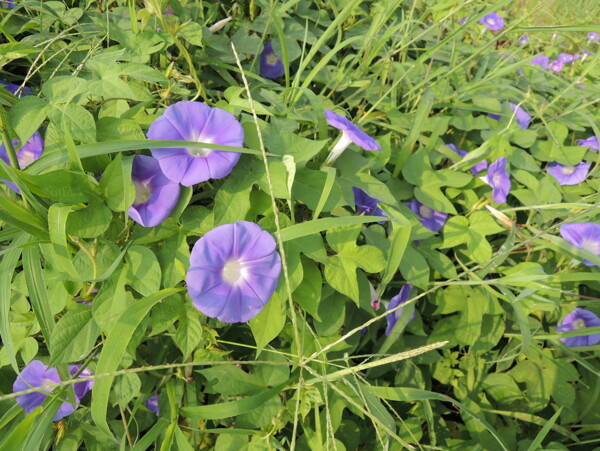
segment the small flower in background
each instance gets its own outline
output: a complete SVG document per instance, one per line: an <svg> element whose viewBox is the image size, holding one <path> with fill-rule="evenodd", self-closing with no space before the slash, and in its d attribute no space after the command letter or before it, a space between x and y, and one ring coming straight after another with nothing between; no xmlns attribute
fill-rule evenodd
<svg viewBox="0 0 600 451"><path fill-rule="evenodd" d="M577 139L576 141L579 145L584 147L589 146L589 150L596 152L600 149L600 145L598 137L594 136L584 139Z"/></svg>
<svg viewBox="0 0 600 451"><path fill-rule="evenodd" d="M2 7L8 9L12 9L16 6L15 1L16 0L6 0L4 1L0 1L0 7Z"/></svg>
<svg viewBox="0 0 600 451"><path fill-rule="evenodd" d="M382 151L377 142L349 120L343 116L334 113L328 109L325 109L324 114L329 125L342 131L342 136L331 151L325 163L326 164L330 164L337 159L346 148L352 143L354 143L365 150L372 151Z"/></svg>
<svg viewBox="0 0 600 451"><path fill-rule="evenodd" d="M567 53L560 53L557 59L557 61L558 61L564 64L570 64L581 56L580 54L576 54L572 55Z"/></svg>
<svg viewBox="0 0 600 451"><path fill-rule="evenodd" d="M487 169L488 166L487 161L483 160L478 163L472 167L470 169L471 173L476 176L483 170ZM465 151L461 149L457 148L457 146L451 143L452 144L446 144L447 148L448 147L459 155L464 158L469 152Z"/></svg>
<svg viewBox="0 0 600 451"><path fill-rule="evenodd" d="M201 142L236 147L242 147L244 139L244 131L239 121L230 113L219 108L213 108L201 102L189 101L180 101L168 107L163 114L152 123L147 134L148 139L187 141ZM239 152L219 151L208 148L188 148L182 147L161 149L157 148L151 148L152 155L159 161L160 167L165 176L171 180L186 186L191 186L212 179L219 179L229 175L241 156Z"/></svg>
<svg viewBox="0 0 600 451"><path fill-rule="evenodd" d="M158 398L159 400L159 395L158 393L148 398L145 402L145 406L146 408L157 416L159 416L159 405Z"/></svg>
<svg viewBox="0 0 600 451"><path fill-rule="evenodd" d="M509 103L510 109L515 113L515 117L517 122L521 129L528 129L531 117L523 108L513 103ZM488 117L500 121L502 117L502 115L492 113L488 113Z"/></svg>
<svg viewBox="0 0 600 451"><path fill-rule="evenodd" d="M180 188L179 184L168 179L162 172L158 161L153 157L142 155L135 155L132 167L132 178L135 188L135 199L133 204L128 211L129 216L136 222L145 227L153 227L161 223L168 217L178 201L180 192Z"/></svg>
<svg viewBox="0 0 600 451"><path fill-rule="evenodd" d="M405 205L409 207L420 219L420 221L424 227L434 232L439 232L444 227L448 214L434 210L418 201L417 199L414 199L410 202L405 202Z"/></svg>
<svg viewBox="0 0 600 451"><path fill-rule="evenodd" d="M16 84L0 81L0 88L2 88L8 92L18 97L22 97L24 95L28 95L32 93L31 89L27 87L23 87L17 95L17 92L21 86Z"/></svg>
<svg viewBox="0 0 600 451"><path fill-rule="evenodd" d="M478 22L486 26L489 30L493 31L497 31L504 28L504 19L496 13L493 12L485 16L480 19Z"/></svg>
<svg viewBox="0 0 600 451"><path fill-rule="evenodd" d="M401 288L399 293L391 299L386 310L391 310L402 304L406 303L409 299L412 288L412 285L407 283ZM404 310L404 306L395 311L386 315L387 324L386 333L385 331L386 336L390 336L398 320L401 316ZM407 324L411 322L414 318L415 315L414 311L408 320Z"/></svg>
<svg viewBox="0 0 600 451"><path fill-rule="evenodd" d="M482 180L491 186L493 190L492 195L494 202L499 203L505 203L511 188L511 182L506 166L506 157L500 157L489 165L487 176L482 177Z"/></svg>
<svg viewBox="0 0 600 451"><path fill-rule="evenodd" d="M380 298L379 292L379 288L378 287L377 291L369 281L370 295L371 305L374 311L376 311L379 309L381 301Z"/></svg>
<svg viewBox="0 0 600 451"><path fill-rule="evenodd" d="M354 198L356 207L356 215L362 215L360 214L388 217L378 206L380 202L379 200L369 196L366 192L359 188L353 187ZM384 224L386 221L380 221L379 224Z"/></svg>
<svg viewBox="0 0 600 451"><path fill-rule="evenodd" d="M19 149L16 154L20 169L24 169L36 160L40 158L44 148L44 142L39 132L36 131L28 140L26 144ZM8 154L3 142L0 142L0 157L6 164L10 165ZM21 194L19 189L12 181L3 180L9 188L18 194ZM19 140L12 140L12 145L16 148L20 142Z"/></svg>
<svg viewBox="0 0 600 451"><path fill-rule="evenodd" d="M174 15L174 11L170 5L166 7L163 12L163 15Z"/></svg>
<svg viewBox="0 0 600 451"><path fill-rule="evenodd" d="M595 314L587 309L577 308L563 318L560 324L556 328L556 332L565 332L587 328L600 326L600 318ZM588 335L579 336L575 337L561 338L560 339L566 346L571 347L589 346L597 344L600 340L600 333L591 333Z"/></svg>
<svg viewBox="0 0 600 451"><path fill-rule="evenodd" d="M547 165L546 171L557 180L560 185L576 185L584 181L588 174L591 164L586 162L582 162L577 165L561 165L555 162L554 162Z"/></svg>
<svg viewBox="0 0 600 451"><path fill-rule="evenodd" d="M458 20L459 24L459 25L463 26L468 22L470 18L469 17L465 17Z"/></svg>
<svg viewBox="0 0 600 451"><path fill-rule="evenodd" d="M544 55L538 55L530 61L530 64L539 66L543 69L547 69L549 62L549 57L548 57Z"/></svg>
<svg viewBox="0 0 600 451"><path fill-rule="evenodd" d="M527 35L523 35L518 41L519 44L522 45L526 45L529 41L529 37Z"/></svg>
<svg viewBox="0 0 600 451"><path fill-rule="evenodd" d="M247 322L259 313L271 297L277 286L281 268L281 260L276 248L276 243L272 236L255 223L239 221L233 224L226 224L219 226L208 232L194 244L191 254L189 267L186 279L189 293L195 307L206 315L228 323Z"/></svg>
<svg viewBox="0 0 600 451"><path fill-rule="evenodd" d="M559 73L561 72L563 68L563 64L561 61L557 60L553 61L551 61L548 66L549 69L557 73Z"/></svg>
<svg viewBox="0 0 600 451"><path fill-rule="evenodd" d="M600 257L600 224L589 222L584 222L580 223L574 223L564 224L560 226L560 233L563 238L572 245L578 248L587 250ZM595 266L595 264L585 259L583 261L586 266Z"/></svg>
<svg viewBox="0 0 600 451"><path fill-rule="evenodd" d="M597 32L589 32L587 36L588 40L588 41L592 41L596 42L600 41L600 37Z"/></svg>
<svg viewBox="0 0 600 451"><path fill-rule="evenodd" d="M48 368L45 364L38 360L33 360L25 367L17 377L13 385L13 392L15 393L36 388L40 388L52 384L59 384L61 380L55 368ZM52 392L52 389L46 388L38 392L30 393L22 395L16 397L17 402L21 405L28 414L43 404L48 394ZM53 418L53 422L59 420L73 413L77 407L66 401L62 403L59 409ZM93 381L86 381L73 384L76 397L76 404L82 398L93 385ZM79 365L73 365L68 367L71 375L75 375L81 366ZM86 368L79 376L91 376L92 373Z"/></svg>
<svg viewBox="0 0 600 451"><path fill-rule="evenodd" d="M285 73L285 69L283 63L274 52L271 41L265 42L265 44L262 52L260 56L260 76L265 78L274 79L283 76Z"/></svg>

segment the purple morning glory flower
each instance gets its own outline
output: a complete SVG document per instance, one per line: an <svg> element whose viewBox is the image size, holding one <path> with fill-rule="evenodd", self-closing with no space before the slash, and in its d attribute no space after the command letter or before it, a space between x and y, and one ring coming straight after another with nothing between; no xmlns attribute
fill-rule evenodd
<svg viewBox="0 0 600 451"><path fill-rule="evenodd" d="M506 168L506 157L501 157L489 165L487 176L481 178L493 188L492 195L494 202L498 203L502 203L506 202L507 196L511 188L511 183L509 175Z"/></svg>
<svg viewBox="0 0 600 451"><path fill-rule="evenodd" d="M15 0L7 0L3 1L0 1L0 6L7 9L12 9L16 6L15 4Z"/></svg>
<svg viewBox="0 0 600 451"><path fill-rule="evenodd" d="M391 299L389 304L387 308L388 311L402 304L406 303L409 299L412 288L412 284L405 284L401 289L399 293ZM390 336L398 320L404 311L404 306L391 313L386 316L387 324L386 333L385 331L386 336ZM415 313L413 312L409 319L407 324L414 319Z"/></svg>
<svg viewBox="0 0 600 451"><path fill-rule="evenodd" d="M584 181L588 174L591 164L586 162L582 162L577 165L561 165L555 162L554 162L547 165L546 171L558 181L560 185L576 185Z"/></svg>
<svg viewBox="0 0 600 451"><path fill-rule="evenodd" d="M439 232L445 224L448 214L434 210L418 201L417 199L414 199L410 202L404 202L420 219L420 221L424 227L434 232Z"/></svg>
<svg viewBox="0 0 600 451"><path fill-rule="evenodd" d="M563 64L561 61L557 60L553 61L551 61L548 66L549 69L557 73L559 73L561 72L563 68Z"/></svg>
<svg viewBox="0 0 600 451"><path fill-rule="evenodd" d="M522 108L516 104L512 103L509 103L510 108L515 114L516 120L521 129L527 129L531 120L531 116ZM501 115L492 113L488 113L488 117L499 121L502 117Z"/></svg>
<svg viewBox="0 0 600 451"><path fill-rule="evenodd" d="M39 360L33 360L25 367L17 377L13 385L13 392L18 392L28 390L34 388L43 387L47 385L61 382L58 372L55 368L49 368ZM21 395L16 397L17 402L23 407L27 414L30 413L38 407L42 405L48 394L52 392L52 389L46 388L37 392ZM63 402L59 409L53 418L53 422L59 420L73 413L77 409L70 402Z"/></svg>
<svg viewBox="0 0 600 451"><path fill-rule="evenodd" d="M463 26L469 21L469 17L466 17L459 19L459 25Z"/></svg>
<svg viewBox="0 0 600 451"><path fill-rule="evenodd" d="M587 36L588 40L591 41L600 41L600 37L597 32L589 32Z"/></svg>
<svg viewBox="0 0 600 451"><path fill-rule="evenodd" d="M557 332L564 332L600 326L600 318L595 314L587 309L577 308L563 318L563 319L556 329ZM592 334L582 336L563 338L559 338L566 346L570 347L589 346L597 344L600 340L600 333L590 333Z"/></svg>
<svg viewBox="0 0 600 451"><path fill-rule="evenodd" d="M524 45L528 43L529 41L529 39L527 35L523 35L518 41L518 42L520 45Z"/></svg>
<svg viewBox="0 0 600 451"><path fill-rule="evenodd" d="M157 416L159 416L159 404L158 400L159 398L159 394L155 394L149 398L145 401L145 407Z"/></svg>
<svg viewBox="0 0 600 451"><path fill-rule="evenodd" d="M382 201L369 196L366 192L359 188L353 186L354 200L355 198L356 212L358 216L362 214L386 217L388 216L377 206ZM385 224L385 220L378 223L381 224Z"/></svg>
<svg viewBox="0 0 600 451"><path fill-rule="evenodd" d="M161 170L158 160L152 157L143 155L135 155L132 167L132 178L135 188L136 193L134 202L128 211L129 216L136 222L145 227L153 227L163 222L169 215L177 203L179 198L180 190L179 184L168 179Z"/></svg>
<svg viewBox="0 0 600 451"><path fill-rule="evenodd" d="M23 95L27 95L32 93L31 89L27 87L24 87L18 95L16 93L18 89L19 91L20 85L15 84L2 81L0 81L0 88L2 88L12 94L17 96L18 97L22 97Z"/></svg>
<svg viewBox="0 0 600 451"><path fill-rule="evenodd" d="M86 393L92 389L94 384L94 380L88 380L73 384L74 391L77 399L80 400L86 395ZM78 372L82 365L79 364L75 365L69 365L69 371L72 377ZM93 375L89 368L86 368L77 376L81 378L88 377Z"/></svg>
<svg viewBox="0 0 600 451"><path fill-rule="evenodd" d="M539 66L543 69L547 69L549 62L549 57L548 57L544 55L538 55L530 61L531 65L535 65Z"/></svg>
<svg viewBox="0 0 600 451"><path fill-rule="evenodd" d="M230 113L219 108L213 108L201 102L189 101L180 101L168 107L163 114L152 123L147 134L148 139L191 141L217 144L235 147L242 147L244 139L244 131L239 121ZM210 179L219 179L228 175L239 160L241 153L234 152L213 150L209 148L182 148L159 149L155 148L150 149L153 155L159 162L162 171L168 179L186 186L191 186Z"/></svg>
<svg viewBox="0 0 600 451"><path fill-rule="evenodd" d="M579 139L575 140L577 141L579 145L584 147L589 146L589 150L596 152L600 149L600 145L598 137L594 136L584 139Z"/></svg>
<svg viewBox="0 0 600 451"><path fill-rule="evenodd" d="M589 222L583 222L581 223L574 223L564 224L560 226L560 233L563 238L575 247L587 250L600 257L600 224ZM590 266L596 265L588 260L584 259L583 261L585 265Z"/></svg>
<svg viewBox="0 0 600 451"><path fill-rule="evenodd" d="M380 147L375 140L368 135L361 129L345 117L332 112L328 109L324 109L324 114L327 120L328 124L342 131L342 136L340 139L331 151L326 161L326 165L332 163L352 142L364 149L370 151L382 151Z"/></svg>
<svg viewBox="0 0 600 451"><path fill-rule="evenodd" d="M255 223L239 221L233 224L224 224L208 232L196 242L192 250L186 279L189 293L195 307L206 315L227 323L246 322L258 314L271 297L277 286L281 268L281 260L276 248L276 243L272 236Z"/></svg>
<svg viewBox="0 0 600 451"><path fill-rule="evenodd" d="M28 140L26 144L19 149L16 154L20 169L24 169L34 161L40 158L44 148L44 142L39 132L36 131ZM10 165L8 154L3 142L0 142L0 157L6 164ZM19 188L12 182L2 179L8 187L18 194L20 194ZM13 147L17 148L20 142L19 140L12 140Z"/></svg>
<svg viewBox="0 0 600 451"><path fill-rule="evenodd" d="M478 163L474 166L470 168L471 173L476 176L477 176L477 174L483 170L487 169L488 166L487 161L483 160L482 161ZM463 158L470 153L461 149L457 148L457 146L451 143L452 144L450 144L445 145L451 149Z"/></svg>
<svg viewBox="0 0 600 451"><path fill-rule="evenodd" d="M504 19L496 13L492 12L493 13L488 14L480 19L478 22L486 26L489 30L494 31L498 31L504 27Z"/></svg>
<svg viewBox="0 0 600 451"><path fill-rule="evenodd" d="M283 76L285 73L285 69L282 61L278 58L273 49L271 40L265 43L264 48L260 56L260 75L265 78L274 79Z"/></svg>
<svg viewBox="0 0 600 451"><path fill-rule="evenodd" d="M564 64L569 64L576 60L581 55L577 54L573 55L566 53L560 53L557 59L559 61Z"/></svg>

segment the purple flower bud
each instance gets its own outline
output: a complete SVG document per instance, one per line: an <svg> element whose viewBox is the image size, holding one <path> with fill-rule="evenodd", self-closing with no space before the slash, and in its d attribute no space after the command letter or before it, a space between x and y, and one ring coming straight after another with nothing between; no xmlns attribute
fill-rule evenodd
<svg viewBox="0 0 600 451"><path fill-rule="evenodd" d="M391 299L389 304L387 308L388 311L393 309L402 304L406 303L409 299L412 288L412 285L407 283L403 286L398 294ZM386 315L387 324L386 333L385 331L386 336L390 336L398 320L401 316L404 310L404 306L395 311ZM409 324L414 318L415 314L414 311L408 320Z"/></svg>
<svg viewBox="0 0 600 451"><path fill-rule="evenodd" d="M471 173L475 176L477 176L480 171L487 169L488 165L486 160L482 160L470 169ZM463 158L470 153L461 149L457 148L457 146L453 144L447 144L447 148L448 147L454 151Z"/></svg>
<svg viewBox="0 0 600 451"><path fill-rule="evenodd" d="M555 162L554 162L547 165L546 171L557 180L560 185L576 185L584 181L588 174L591 164L586 162L582 162L577 165L561 165Z"/></svg>
<svg viewBox="0 0 600 451"><path fill-rule="evenodd" d="M538 55L530 61L531 65L535 65L539 66L543 69L547 69L549 62L549 57L548 57L544 55Z"/></svg>
<svg viewBox="0 0 600 451"><path fill-rule="evenodd" d="M448 214L434 210L418 201L417 199L414 199L410 202L404 202L419 218L423 226L434 232L439 232L444 227Z"/></svg>
<svg viewBox="0 0 600 451"><path fill-rule="evenodd" d="M136 193L134 203L129 209L128 214L136 222L145 227L153 227L161 223L168 217L178 201L180 192L180 188L179 184L168 179L162 172L158 161L152 157L141 155L136 155L133 160L132 173L132 179L134 183Z"/></svg>
<svg viewBox="0 0 600 451"><path fill-rule="evenodd" d="M520 45L524 45L528 43L529 41L529 39L527 35L523 35L519 40L518 42Z"/></svg>
<svg viewBox="0 0 600 451"><path fill-rule="evenodd" d="M361 214L378 216L387 217L387 216L377 205L382 202L377 199L370 197L366 192L359 188L353 186L353 190L356 208L356 214L361 216ZM380 221L379 224L384 224L386 221Z"/></svg>
<svg viewBox="0 0 600 451"><path fill-rule="evenodd" d="M463 26L469 21L469 17L468 16L460 19L459 20L459 25Z"/></svg>
<svg viewBox="0 0 600 451"><path fill-rule="evenodd" d="M556 332L564 332L582 329L592 327L596 327L600 326L600 318L595 314L587 309L577 308L575 310L567 315L556 328ZM566 346L571 347L589 346L597 344L600 340L600 333L589 333L591 334L574 337L560 338L560 339Z"/></svg>
<svg viewBox="0 0 600 451"><path fill-rule="evenodd" d="M73 386L75 394L78 400L81 400L86 394L86 393L92 389L94 384L94 380L89 380L76 383ZM82 365L79 364L75 365L69 365L69 371L72 377L78 372ZM81 378L88 377L92 376L92 371L88 368L86 368L77 376Z"/></svg>
<svg viewBox="0 0 600 451"><path fill-rule="evenodd" d="M265 42L264 48L260 56L260 75L265 78L274 79L283 76L285 73L285 69L283 63L274 52L271 41Z"/></svg>
<svg viewBox="0 0 600 451"><path fill-rule="evenodd" d="M549 69L557 73L559 73L561 72L563 68L563 64L561 61L557 60L553 61L551 61L548 66Z"/></svg>
<svg viewBox="0 0 600 451"><path fill-rule="evenodd" d="M372 151L376 150L382 152L380 147L377 142L349 120L343 116L337 114L325 108L324 113L329 125L342 131L342 136L330 153L326 162L326 164L332 163L351 143L354 143L365 150Z"/></svg>
<svg viewBox="0 0 600 451"><path fill-rule="evenodd" d="M36 131L28 140L26 144L19 149L16 154L20 169L24 169L36 160L40 158L44 148L44 142L39 132ZM3 142L0 142L0 157L6 164L10 165L8 154ZM19 188L12 182L2 179L8 187L18 194L20 194ZM19 140L12 140L13 147L17 148L20 142Z"/></svg>
<svg viewBox="0 0 600 451"><path fill-rule="evenodd" d="M189 101L180 101L168 107L163 114L152 123L147 134L148 139L187 141L201 142L236 147L242 147L244 138L244 131L239 121L230 113L219 108L213 108L201 102ZM229 175L241 156L239 152L219 151L208 148L187 148L183 147L162 149L154 148L150 149L153 155L159 162L161 170L168 179L186 186L191 186L210 179L219 179Z"/></svg>
<svg viewBox="0 0 600 451"><path fill-rule="evenodd" d="M492 196L495 203L505 203L511 188L511 182L506 166L506 157L500 157L491 164L489 166L487 175L482 179L492 187Z"/></svg>
<svg viewBox="0 0 600 451"><path fill-rule="evenodd" d="M277 286L281 268L281 260L276 248L276 243L272 236L255 223L239 221L233 224L224 224L208 232L194 244L186 279L189 293L195 307L206 315L227 323L246 322L258 314L271 297Z"/></svg>
<svg viewBox="0 0 600 451"><path fill-rule="evenodd" d="M587 36L588 40L591 41L600 41L600 37L597 32L589 32Z"/></svg>
<svg viewBox="0 0 600 451"><path fill-rule="evenodd" d="M486 26L489 30L493 31L497 31L504 28L504 19L496 13L493 12L485 16L480 19L478 22Z"/></svg>
<svg viewBox="0 0 600 451"><path fill-rule="evenodd" d="M574 223L564 224L560 226L560 234L564 239L575 247L587 250L600 257L600 224L589 222L583 222L581 223ZM595 266L595 264L585 259L583 261L586 266Z"/></svg>
<svg viewBox="0 0 600 451"><path fill-rule="evenodd" d="M145 402L145 406L146 408L157 416L159 416L159 405L158 398L159 400L159 395L158 393L148 398Z"/></svg>
<svg viewBox="0 0 600 451"><path fill-rule="evenodd" d="M589 146L589 150L596 152L600 149L600 144L598 138L599 137L593 136L590 137L585 139L578 139L576 140L581 147Z"/></svg>

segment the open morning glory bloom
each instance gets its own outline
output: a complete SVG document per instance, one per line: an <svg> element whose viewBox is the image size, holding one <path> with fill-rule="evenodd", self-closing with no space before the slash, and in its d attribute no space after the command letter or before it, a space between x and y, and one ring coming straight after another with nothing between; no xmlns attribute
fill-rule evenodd
<svg viewBox="0 0 600 451"><path fill-rule="evenodd" d="M573 55L566 53L560 53L557 59L559 61L564 64L570 64L574 61L580 57L580 55L578 54Z"/></svg>
<svg viewBox="0 0 600 451"><path fill-rule="evenodd" d="M489 30L494 31L498 31L504 27L504 19L496 13L492 12L493 13L488 14L480 19L478 22L486 26Z"/></svg>
<svg viewBox="0 0 600 451"><path fill-rule="evenodd" d="M195 307L206 315L228 323L247 322L260 312L271 297L277 286L281 268L281 261L274 238L255 223L239 221L233 224L224 224L208 232L196 242L192 250L186 279L189 293Z"/></svg>
<svg viewBox="0 0 600 451"><path fill-rule="evenodd" d="M93 388L94 382L93 380L88 380L73 384L74 391L77 399L80 400ZM75 365L69 365L69 371L72 377L79 371L82 365L79 364ZM78 378L83 378L92 376L92 372L89 368L85 368L79 373Z"/></svg>
<svg viewBox="0 0 600 451"><path fill-rule="evenodd" d="M487 169L488 166L487 161L483 160L478 163L472 167L470 169L471 173L476 176L477 176L477 174L483 170ZM457 148L457 146L451 143L446 145L448 147L459 155L464 158L469 152L465 151L461 149Z"/></svg>
<svg viewBox="0 0 600 451"><path fill-rule="evenodd" d="M325 164L329 164L336 160L347 147L352 143L354 143L365 150L372 151L382 151L380 147L375 140L368 135L361 129L346 118L327 109L325 109L324 114L327 120L328 124L342 131L342 136L330 153Z"/></svg>
<svg viewBox="0 0 600 451"><path fill-rule="evenodd" d="M25 367L17 377L13 385L13 391L14 393L61 382L58 372L55 368L48 368L45 364L38 360L33 360ZM43 404L48 394L53 390L49 388L45 388L39 392L35 392L21 395L16 397L17 402L21 405L28 414ZM63 402L59 409L53 418L53 422L59 420L73 413L77 409L69 402ZM79 402L79 398L75 401Z"/></svg>
<svg viewBox="0 0 600 451"><path fill-rule="evenodd" d="M159 394L155 394L146 400L144 406L149 410L157 416L159 415Z"/></svg>
<svg viewBox="0 0 600 451"><path fill-rule="evenodd" d="M529 41L529 39L527 35L523 35L518 41L518 42L520 45L524 45L528 43Z"/></svg>
<svg viewBox="0 0 600 451"><path fill-rule="evenodd" d="M582 162L577 165L561 165L555 162L554 162L547 165L546 171L556 179L560 185L576 185L584 181L588 174L591 164L586 162Z"/></svg>
<svg viewBox="0 0 600 451"><path fill-rule="evenodd" d="M40 158L44 148L44 142L39 132L35 132L28 140L26 144L19 149L16 153L17 159L21 170L27 167L34 161ZM10 161L4 143L0 142L0 157L6 164L10 165ZM2 179L10 189L20 195L20 190L13 182ZM20 142L19 140L12 140L12 146L16 149Z"/></svg>
<svg viewBox="0 0 600 451"><path fill-rule="evenodd" d="M505 203L511 188L511 182L506 166L506 157L501 157L489 165L487 175L481 179L492 187L492 196L495 203Z"/></svg>
<svg viewBox="0 0 600 451"><path fill-rule="evenodd" d="M361 215L361 214L378 216L387 217L387 216L377 205L382 202L370 196L363 190L357 187L353 187L354 198L356 207L356 211L357 215ZM385 224L385 220L378 223L381 224Z"/></svg>
<svg viewBox="0 0 600 451"><path fill-rule="evenodd" d="M560 324L556 328L556 332L564 332L600 326L600 318L595 314L587 309L577 308L563 318ZM589 346L597 344L600 340L600 333L591 333L588 335L574 337L560 338L560 339L566 346L570 347Z"/></svg>
<svg viewBox="0 0 600 451"><path fill-rule="evenodd" d="M242 147L244 139L244 131L239 121L230 113L219 108L213 108L201 102L189 101L180 101L168 107L163 114L152 123L147 134L148 139L191 141L215 144L236 147ZM229 175L240 157L240 153L234 152L213 150L209 148L182 148L151 149L152 155L158 160L162 171L168 179L186 186L191 186L210 179L219 179Z"/></svg>
<svg viewBox="0 0 600 451"><path fill-rule="evenodd" d="M549 69L557 73L560 73L562 70L564 65L561 61L557 60L553 61L551 61L548 66Z"/></svg>
<svg viewBox="0 0 600 451"><path fill-rule="evenodd" d="M469 21L469 17L466 17L459 19L459 25L463 26Z"/></svg>
<svg viewBox="0 0 600 451"><path fill-rule="evenodd" d="M283 76L285 73L285 69L283 63L274 52L271 41L265 42L264 48L260 56L260 75L265 78L274 79Z"/></svg>
<svg viewBox="0 0 600 451"><path fill-rule="evenodd" d="M576 140L579 145L585 147L585 146L589 146L589 150L596 152L600 149L600 145L598 137L594 136L584 139L578 139Z"/></svg>
<svg viewBox="0 0 600 451"><path fill-rule="evenodd" d="M439 232L444 227L448 214L434 210L418 201L417 199L414 199L410 202L404 202L420 219L420 221L424 227L434 232Z"/></svg>
<svg viewBox="0 0 600 451"><path fill-rule="evenodd" d="M544 55L539 55L534 58L530 61L531 65L535 65L539 66L543 69L547 69L549 62L549 57L548 57Z"/></svg>
<svg viewBox="0 0 600 451"><path fill-rule="evenodd" d="M23 87L19 93L17 95L17 92L21 86L16 84L0 81L0 88L1 88L18 97L22 97L23 95L27 95L32 93L31 89L27 87Z"/></svg>
<svg viewBox="0 0 600 451"><path fill-rule="evenodd" d="M560 234L564 239L575 247L587 250L600 257L600 224L589 222L583 222L581 223L574 223L564 224L560 226ZM585 265L590 266L596 265L588 260L584 259L583 261Z"/></svg>
<svg viewBox="0 0 600 451"><path fill-rule="evenodd" d="M135 155L132 167L132 178L135 188L135 199L133 204L128 211L129 216L136 222L145 227L153 227L163 222L169 215L177 203L179 198L180 190L179 184L167 178L161 170L158 160L152 157L143 155Z"/></svg>
<svg viewBox="0 0 600 451"><path fill-rule="evenodd" d="M409 299L412 288L412 284L405 284L401 289L399 293L391 299L388 305L387 309L388 311L402 304L406 303ZM404 310L404 306L391 313L386 316L387 324L386 333L385 331L386 336L390 336L398 320L401 316ZM408 320L408 323L414 319L415 314L414 311Z"/></svg>
<svg viewBox="0 0 600 451"><path fill-rule="evenodd" d="M587 36L587 37L589 41L593 41L597 42L600 41L600 37L597 32L589 32Z"/></svg>

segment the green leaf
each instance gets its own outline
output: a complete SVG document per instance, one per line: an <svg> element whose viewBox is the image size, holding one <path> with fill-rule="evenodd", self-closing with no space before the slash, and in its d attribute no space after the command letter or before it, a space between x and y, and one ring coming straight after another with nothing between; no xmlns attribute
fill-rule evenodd
<svg viewBox="0 0 600 451"><path fill-rule="evenodd" d="M281 237L284 242L301 238L327 230L332 228L360 224L379 222L387 219L380 216L347 216L345 217L333 217L317 219L296 224L286 227L281 230Z"/></svg>
<svg viewBox="0 0 600 451"><path fill-rule="evenodd" d="M203 329L201 324L199 311L190 303L186 302L180 315L176 333L174 339L177 346L181 351L185 360L190 356L202 340L203 334Z"/></svg>
<svg viewBox="0 0 600 451"><path fill-rule="evenodd" d="M40 406L26 416L24 420L19 423L5 438L0 444L0 451L10 451L22 449L26 441L27 434L28 434L32 427L33 422L43 411L42 407Z"/></svg>
<svg viewBox="0 0 600 451"><path fill-rule="evenodd" d="M44 100L34 96L24 96L17 101L12 107L10 111L10 121L21 142L24 143L37 131L45 119L50 107Z"/></svg>
<svg viewBox="0 0 600 451"><path fill-rule="evenodd" d="M131 175L133 157L124 157L119 153L115 159L108 165L100 181L100 189L106 203L111 210L118 212L126 211L133 203L135 198L135 190Z"/></svg>
<svg viewBox="0 0 600 451"><path fill-rule="evenodd" d="M153 252L144 246L132 245L127 252L126 258L128 265L127 284L144 296L148 296L158 291L160 287L161 279L162 275L160 266L158 260Z"/></svg>
<svg viewBox="0 0 600 451"><path fill-rule="evenodd" d="M186 235L179 233L164 240L158 254L158 261L162 270L162 283L165 288L173 287L186 278L186 273L190 263L190 249L186 239Z"/></svg>
<svg viewBox="0 0 600 451"><path fill-rule="evenodd" d="M92 309L87 306L82 306L74 310L69 312L58 321L50 337L50 348L52 352L49 366L55 366L60 363L67 363L81 361L90 351L94 347L96 340L100 333L100 329L92 317Z"/></svg>
<svg viewBox="0 0 600 451"><path fill-rule="evenodd" d="M112 212L104 203L101 202L92 204L87 207L74 211L69 214L66 225L66 232L70 235L82 238L94 238L103 234L108 228L112 219Z"/></svg>
<svg viewBox="0 0 600 451"><path fill-rule="evenodd" d="M88 92L88 81L78 77L68 76L60 76L52 77L42 85L42 93L51 103L58 104L67 104L78 95Z"/></svg>
<svg viewBox="0 0 600 451"><path fill-rule="evenodd" d="M203 42L202 37L203 33L203 29L201 25L193 21L189 21L183 25L177 33L177 37L182 38L190 44L199 47L203 47Z"/></svg>
<svg viewBox="0 0 600 451"><path fill-rule="evenodd" d="M256 179L254 174L245 173L240 170L239 172L235 171L228 178L218 191L215 197L214 218L214 226L236 222L245 219L247 213L250 208L250 193L252 190L252 186Z"/></svg>
<svg viewBox="0 0 600 451"><path fill-rule="evenodd" d="M21 177L32 192L39 195L60 203L70 204L85 203L97 201L101 198L95 181L92 177L84 173L62 169L38 175L30 175L22 172Z"/></svg>
<svg viewBox="0 0 600 451"><path fill-rule="evenodd" d="M280 134L270 133L265 136L265 145L269 151L274 154L283 156L288 155L292 156L299 169L303 168L309 160L310 160L324 148L328 140L316 141L305 138L293 133L288 133Z"/></svg>
<svg viewBox="0 0 600 451"><path fill-rule="evenodd" d="M322 284L322 279L321 272L318 267L307 258L302 258L303 272L304 276L301 283L292 294L293 299L311 315L317 320L321 320L318 314L318 307L321 300Z"/></svg>
<svg viewBox="0 0 600 451"><path fill-rule="evenodd" d="M31 304L43 335L47 343L50 343L51 334L55 324L52 312L41 267L41 259L37 245L32 245L24 249L23 254L23 267Z"/></svg>
<svg viewBox="0 0 600 451"><path fill-rule="evenodd" d="M59 106L55 105L48 115L59 131L68 130L73 139L82 143L92 143L96 142L96 127L94 119L91 113L81 106L71 103Z"/></svg>
<svg viewBox="0 0 600 451"><path fill-rule="evenodd" d="M132 399L138 395L141 388L141 383L140 379L138 375L134 373L128 373L120 376L115 383L114 388L114 392L117 399L121 406L125 407Z"/></svg>
<svg viewBox="0 0 600 451"><path fill-rule="evenodd" d="M249 321L249 324L256 342L259 353L266 345L279 335L285 324L285 314L282 307L282 301L277 290L276 290L261 312Z"/></svg>
<svg viewBox="0 0 600 451"><path fill-rule="evenodd" d="M55 254L53 257L58 267L55 269L63 273L71 280L80 280L80 275L73 263L67 243L66 234L66 223L69 215L72 210L72 206L66 206L58 203L51 206L48 212L48 223L50 238Z"/></svg>
<svg viewBox="0 0 600 451"><path fill-rule="evenodd" d="M178 293L182 289L165 289L133 304L119 317L104 344L96 369L96 374L112 373L116 371L135 330L154 305L169 296ZM109 395L114 376L107 376L95 380L92 392L93 402L91 408L92 417L97 426L106 434L112 436L106 420Z"/></svg>
<svg viewBox="0 0 600 451"><path fill-rule="evenodd" d="M316 210L328 180L328 175L321 171L310 170L305 168L297 172L294 185L292 191L293 198L307 205L311 210L316 211ZM333 183L330 194L325 203L322 207L322 211L326 212L330 211L340 204L342 200L341 189L337 183Z"/></svg>

